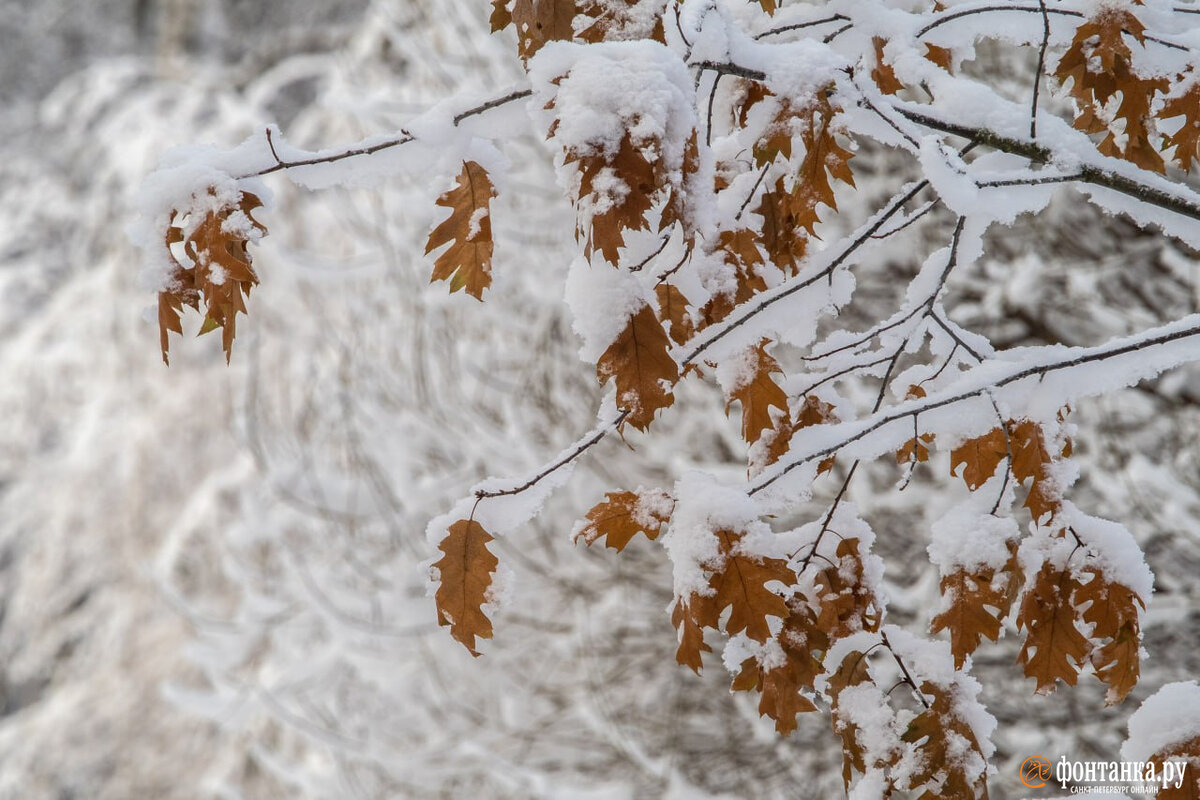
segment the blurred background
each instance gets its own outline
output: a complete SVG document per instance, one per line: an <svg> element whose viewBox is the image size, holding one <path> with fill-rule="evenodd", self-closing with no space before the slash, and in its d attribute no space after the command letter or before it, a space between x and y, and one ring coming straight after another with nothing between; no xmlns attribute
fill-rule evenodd
<svg viewBox="0 0 1200 800"><path fill-rule="evenodd" d="M544 145L531 136L510 146L511 182L496 211L497 281L485 304L427 283L430 265L421 252L443 185L390 179L375 187L307 193L274 178L275 208L259 216L271 232L254 254L261 281L227 367L216 340L175 339L170 370L162 366L137 254L125 237L139 183L172 145L234 145L273 122L298 146L329 146L396 129L409 116L459 89L503 88L521 76L510 39L487 35L487 3L422 0L6 0L0 13L0 798L141 798L825 798L841 794L841 756L826 715L808 714L791 738L780 740L713 657L700 678L675 665L668 563L652 543L641 541L619 556L573 546L571 525L609 489L670 485L682 470L699 466L735 479L744 473L744 449L717 388L691 380L652 435L604 444L529 529L496 544L512 589L485 657L475 661L437 625L425 581L425 524L484 476L524 474L588 428L601 393L574 337L561 297L574 226ZM1200 673L1199 381L1182 372L1075 409L1082 479L1072 494L1079 506L1130 526L1157 576L1142 684L1123 706L1106 710L1096 681L1040 699L1014 664L1015 634L978 651L974 668L999 724L993 798L1016 797L1016 765L1028 755L1115 760L1129 712L1161 684ZM992 235L987 259L958 274L947 308L1001 347L1040 343L1091 344L1196 310L1196 254L1095 211L1064 188L1046 214ZM887 566L891 620L923 631L938 591L925 551L930 522L961 496L942 452L900 493L894 464L876 463L850 493L875 528ZM938 211L900 237L890 255L859 270L859 295L840 323L861 324L890 308L928 250L945 242L953 219ZM885 197L910 166L865 143L854 163L859 190L842 206L849 225ZM1027 87L1028 56L983 46L971 70ZM814 518L840 482L841 465L797 521Z"/></svg>

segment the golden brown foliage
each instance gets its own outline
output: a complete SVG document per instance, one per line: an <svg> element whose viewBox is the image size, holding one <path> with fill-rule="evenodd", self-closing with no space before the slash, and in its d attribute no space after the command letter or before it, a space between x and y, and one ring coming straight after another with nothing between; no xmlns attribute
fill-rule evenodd
<svg viewBox="0 0 1200 800"><path fill-rule="evenodd" d="M451 635L477 657L476 638L491 639L493 634L492 622L483 611L492 585L492 577L498 565L496 557L487 549L487 545L493 538L482 526L472 520L459 520L449 527L448 533L439 546L444 556L432 565L439 571L438 586L435 595L439 624L450 627Z"/></svg>
<svg viewBox="0 0 1200 800"><path fill-rule="evenodd" d="M597 374L602 383L613 377L616 385L618 407L627 411L626 422L643 431L650 425L656 412L673 404L674 398L671 388L679 378L678 365L670 354L670 342L661 323L647 304L631 317L626 326L597 362Z"/></svg>
<svg viewBox="0 0 1200 800"><path fill-rule="evenodd" d="M975 651L983 637L995 642L999 638L1002 621L1009 611L1023 580L1023 575L1017 557L1016 542L1010 542L1010 559L1001 571L985 567L973 571L958 570L941 578L940 591L950 606L931 620L931 634L948 629L956 668L962 668L967 657Z"/></svg>
<svg viewBox="0 0 1200 800"><path fill-rule="evenodd" d="M588 546L603 538L605 546L620 551L639 533L643 533L650 540L656 539L662 528L670 519L670 514L662 515L661 506L665 496L655 497L652 503L644 503L646 495L638 492L624 491L607 493L604 500L588 512L586 523L576 535L576 539L582 539Z"/></svg>
<svg viewBox="0 0 1200 800"><path fill-rule="evenodd" d="M427 254L445 245L450 244L436 259L431 280L449 280L451 293L463 289L478 300L482 300L482 292L491 285L491 264L493 252L493 243L490 214L490 202L496 193L486 170L475 161L465 162L454 186L438 198L437 205L449 208L452 213L430 233L425 250Z"/></svg>
<svg viewBox="0 0 1200 800"><path fill-rule="evenodd" d="M201 300L205 307L205 317L200 330L201 335L219 327L222 331L222 345L228 363L236 333L236 314L246 312L245 300L258 280L247 249L248 241L267 232L266 228L252 218L252 211L263 205L257 196L249 192L242 192L236 204L208 209L200 220L181 219L173 212L166 239L171 268L167 286L158 295L158 317L160 332L160 345L163 361L169 364L169 330L182 334L180 315L185 304L199 311ZM180 261L171 249L173 245L180 245L187 265Z"/></svg>
<svg viewBox="0 0 1200 800"><path fill-rule="evenodd" d="M1089 133L1105 133L1099 148L1102 153L1127 159L1143 168L1160 172L1165 172L1163 159L1153 144L1155 129L1150 107L1156 92L1165 91L1168 82L1162 78L1143 78L1134 70L1132 52L1125 40L1126 35L1145 45L1145 27L1131 10L1102 5L1097 14L1078 28L1072 43L1059 62L1055 76L1062 84L1070 83L1069 92L1080 108L1074 123L1076 127ZM1112 120L1123 122L1124 144L1120 143L1111 123L1106 119L1104 106L1119 92L1121 99Z"/></svg>

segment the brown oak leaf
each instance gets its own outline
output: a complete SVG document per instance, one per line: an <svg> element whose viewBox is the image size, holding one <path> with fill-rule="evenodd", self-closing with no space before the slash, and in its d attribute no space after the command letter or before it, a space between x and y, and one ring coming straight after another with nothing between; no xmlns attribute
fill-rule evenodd
<svg viewBox="0 0 1200 800"><path fill-rule="evenodd" d="M492 622L484 613L483 606L487 602L498 560L486 547L493 538L479 523L469 520L460 520L449 526L448 533L439 546L444 556L432 565L439 573L435 599L440 625L450 627L451 635L466 647L472 655L477 657L481 654L476 650L476 638L491 639L493 634Z"/></svg>
<svg viewBox="0 0 1200 800"><path fill-rule="evenodd" d="M1159 114L1160 119L1164 120L1183 116L1183 122L1174 133L1163 135L1163 150L1174 148L1174 159L1184 171L1190 171L1194 162L1200 154L1200 80L1196 80L1196 74L1181 75L1181 80L1192 80L1191 85L1177 96L1166 100Z"/></svg>
<svg viewBox="0 0 1200 800"><path fill-rule="evenodd" d="M657 318L647 304L630 318L626 326L597 362L597 374L602 383L613 377L616 383L617 405L628 412L625 422L644 432L650 425L656 412L673 404L674 398L671 388L679 378L678 365L670 354L670 342L661 322Z"/></svg>
<svg viewBox="0 0 1200 800"><path fill-rule="evenodd" d="M1087 605L1083 612L1083 620L1093 626L1091 636L1094 640L1105 639L1110 640L1093 651L1091 658L1097 677L1109 686L1106 696L1106 705L1114 705L1122 702L1138 681L1140 670L1140 610L1145 610L1145 604L1141 597L1129 587L1109 579L1098 568L1087 569L1092 578L1076 591L1076 602Z"/></svg>
<svg viewBox="0 0 1200 800"><path fill-rule="evenodd" d="M931 634L948 629L956 668L962 668L966 658L975 651L983 638L997 642L1001 631L1001 622L1009 612L1015 595L1024 578L1017 557L1017 542L1009 542L1010 558L1002 570L984 568L973 571L959 570L944 576L940 583L940 591L950 606L931 620Z"/></svg>
<svg viewBox="0 0 1200 800"><path fill-rule="evenodd" d="M642 533L650 540L656 539L664 525L669 523L673 499L662 491L623 491L606 493L605 500L593 507L586 516L587 521L574 536L576 540L582 539L588 546L603 538L605 546L621 552L637 533Z"/></svg>
<svg viewBox="0 0 1200 800"><path fill-rule="evenodd" d="M1163 159L1153 144L1155 132L1151 107L1155 94L1167 90L1167 80L1158 77L1142 78L1134 69L1132 52L1124 37L1129 36L1141 45L1145 45L1145 27L1130 9L1101 4L1097 13L1078 27L1071 44L1060 60L1054 75L1062 85L1070 84L1069 92L1080 108L1074 126L1089 133L1106 133L1099 147L1103 154L1128 159L1143 168L1161 173L1166 172ZM1113 121L1122 121L1124 140L1121 144L1104 112L1104 107L1119 92L1121 96Z"/></svg>
<svg viewBox="0 0 1200 800"><path fill-rule="evenodd" d="M746 356L748 379L729 392L726 404L727 415L733 402L739 402L742 409L741 431L743 439L749 444L756 442L763 433L776 427L776 422L772 414L772 409L776 410L775 416L788 416L787 395L771 376L782 372L777 361L765 351L768 340L764 340L749 350Z"/></svg>
<svg viewBox="0 0 1200 800"><path fill-rule="evenodd" d="M743 663L731 686L734 691L760 691L759 714L775 721L776 731L785 736L797 728L797 714L818 710L809 698L801 694L801 690L813 691L814 683L822 671L822 664L816 653L824 653L829 647L829 637L817 627L816 615L801 599L795 598L788 603L789 615L776 639L784 655L785 662L766 668L753 656Z"/></svg>
<svg viewBox="0 0 1200 800"><path fill-rule="evenodd" d="M180 214L173 211L165 238L170 265L167 285L158 295L158 317L160 332L160 347L164 363L169 364L169 331L182 334L181 315L184 304L198 310L204 302L205 318L199 331L203 334L220 327L222 331L222 347L229 362L236 333L236 314L247 312L245 300L259 280L253 268L247 245L266 233L265 227L252 218L252 212L263 205L257 195L243 191L235 204L207 209L200 220L180 219ZM170 248L178 244L186 262L181 262ZM215 198L215 193L210 189L208 198Z"/></svg>
<svg viewBox="0 0 1200 800"><path fill-rule="evenodd" d="M924 696L934 698L930 706L911 721L901 736L903 742L913 745L920 755L919 766L906 779L909 791L920 792L919 800L942 800L949 797L958 800L973 800L977 797L987 798L986 767L987 761L973 729L956 707L953 692L931 681L923 681L920 688Z"/></svg>
<svg viewBox="0 0 1200 800"><path fill-rule="evenodd" d="M964 465L961 476L969 489L975 491L994 476L998 465L1008 458L1009 451L1008 434L1004 428L998 427L982 436L967 440L951 451L951 475L958 474L959 465Z"/></svg>
<svg viewBox="0 0 1200 800"><path fill-rule="evenodd" d="M1024 596L1016 622L1019 628L1027 632L1018 657L1018 662L1024 665L1025 676L1036 678L1038 694L1047 694L1055 688L1056 681L1060 679L1074 687L1081 666L1091 652L1090 643L1079 630L1080 619L1075 607L1078 584L1069 568L1059 569L1050 564L1045 564L1038 573L1034 585Z"/></svg>
<svg viewBox="0 0 1200 800"><path fill-rule="evenodd" d="M519 56L526 61L539 51L549 41L569 41L574 37L573 22L577 12L576 0L514 0L511 13L511 21L516 26ZM493 15L493 26L498 22Z"/></svg>
<svg viewBox="0 0 1200 800"><path fill-rule="evenodd" d="M449 279L451 293L462 289L479 300L492 281L491 266L494 245L490 217L490 200L497 195L486 170L474 161L464 162L455 186L437 198L437 205L451 209L451 214L431 232L425 250L427 254L445 245L450 244L436 259L431 281Z"/></svg>

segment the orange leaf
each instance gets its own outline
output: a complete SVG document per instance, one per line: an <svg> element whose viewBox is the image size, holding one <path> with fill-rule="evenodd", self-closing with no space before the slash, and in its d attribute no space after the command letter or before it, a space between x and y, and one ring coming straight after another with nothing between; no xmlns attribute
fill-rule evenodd
<svg viewBox="0 0 1200 800"><path fill-rule="evenodd" d="M1140 609L1145 610L1144 601L1129 587L1108 579L1099 569L1088 569L1093 578L1077 590L1076 599L1080 604L1089 603L1083 612L1084 621L1093 625L1091 638L1112 640L1094 651L1091 658L1097 677L1110 686L1105 699L1107 705L1120 704L1137 683L1140 671Z"/></svg>
<svg viewBox="0 0 1200 800"><path fill-rule="evenodd" d="M664 323L669 324L669 334L672 341L679 345L686 343L695 333L695 325L688 310L689 306L687 299L677 287L668 283L661 283L656 286L655 291L659 307L659 319Z"/></svg>
<svg viewBox="0 0 1200 800"><path fill-rule="evenodd" d="M797 728L796 718L799 713L817 711L816 706L801 693L802 688L811 691L822 670L822 663L813 653L828 650L829 639L816 625L816 618L811 609L801 602L789 604L790 613L777 638L785 658L784 664L765 668L753 657L744 661L731 687L736 691L759 691L761 695L759 706L760 715L774 719L777 733L787 735Z"/></svg>
<svg viewBox="0 0 1200 800"><path fill-rule="evenodd" d="M1035 523L1040 523L1053 516L1059 510L1061 503L1061 491L1052 473L1052 466L1055 460L1049 451L1041 426L1032 420L1022 420L1016 423L1009 422L1009 442L1012 454L1012 473L1018 482L1032 481L1025 505L1029 509Z"/></svg>
<svg viewBox="0 0 1200 800"><path fill-rule="evenodd" d="M598 249L606 261L615 266L619 263L619 248L625 246L624 232L628 230L646 230L650 226L645 217L653 205L653 198L664 181L660 173L661 165L647 156L646 150L633 142L627 133L622 139L616 154L610 160L602 151L584 156L577 153L567 153L566 163L578 163L580 180L577 203L587 200L592 210L589 229L579 231L580 236L586 234L584 254L589 257ZM614 177L624 189L618 189L614 184Z"/></svg>
<svg viewBox="0 0 1200 800"><path fill-rule="evenodd" d="M981 569L975 572L960 570L943 577L940 584L940 591L950 606L931 620L931 633L949 630L952 650L956 668L962 668L967 656L972 655L984 637L994 642L998 640L1002 621L1009 611L1015 594L1023 578L1017 556L1016 542L1010 542L1010 560L998 574L992 569Z"/></svg>
<svg viewBox="0 0 1200 800"><path fill-rule="evenodd" d="M797 430L814 425L839 422L839 420L832 405L821 400L816 396L811 394L806 396L794 427ZM831 470L834 464L835 456L830 456L819 463L817 474L822 474ZM773 463L786 452L786 449L774 456L769 463Z"/></svg>
<svg viewBox="0 0 1200 800"><path fill-rule="evenodd" d="M929 707L912 720L901 737L902 741L914 745L919 756L919 765L906 780L912 792L923 791L918 800L939 800L943 798L960 798L972 800L978 795L986 800L988 794L986 784L986 762L980 744L970 724L958 713L953 692L929 680L921 683L921 694L934 699Z"/></svg>
<svg viewBox="0 0 1200 800"><path fill-rule="evenodd" d="M804 233L804 227L795 214L796 207L786 190L784 178L780 177L772 188L762 193L755 211L763 220L760 242L770 261L778 268L792 274L796 273L807 249L807 239Z"/></svg>
<svg viewBox="0 0 1200 800"><path fill-rule="evenodd" d="M672 625L677 629L679 642L676 655L677 663L690 668L696 673L700 673L702 666L702 652L711 652L711 648L704 642L702 625L698 622L689 606L681 600L677 599L672 610Z"/></svg>
<svg viewBox="0 0 1200 800"><path fill-rule="evenodd" d="M575 23L579 40L590 43L650 39L665 44L662 14L656 14L647 19L644 0L578 0L579 17Z"/></svg>
<svg viewBox="0 0 1200 800"><path fill-rule="evenodd" d="M674 396L670 389L679 378L678 366L670 354L670 343L662 325L648 305L642 307L629 321L624 330L602 355L597 364L597 374L602 382L615 377L618 407L629 411L625 421L642 431L646 430L658 410L673 405Z"/></svg>
<svg viewBox="0 0 1200 800"><path fill-rule="evenodd" d="M199 333L206 333L218 327L222 328L223 348L228 363L236 333L236 315L247 311L245 301L258 279L253 269L247 243L265 234L266 228L252 218L252 212L263 205L257 196L249 192L242 192L236 204L206 211L202 220L185 235L184 223L176 224L177 213L173 213L166 235L167 248L180 243L188 266L182 263L168 250L172 268L168 287L159 293L160 346L164 363L168 363L168 331L182 333L180 315L185 304L198 310L203 300L206 316Z"/></svg>
<svg viewBox="0 0 1200 800"><path fill-rule="evenodd" d="M663 525L670 521L670 510L666 507L666 503L673 505L673 500L663 492L636 492L624 491L606 493L604 501L596 505L587 515L587 522L575 536L575 540L582 539L589 546L603 537L607 546L620 552L637 533L642 533L650 540L656 539Z"/></svg>
<svg viewBox="0 0 1200 800"><path fill-rule="evenodd" d="M866 583L859 538L848 538L840 541L836 549L837 561L818 572L813 581L819 603L818 627L834 640L862 631L877 631L882 619L882 604L870 586Z"/></svg>
<svg viewBox="0 0 1200 800"><path fill-rule="evenodd" d="M959 465L966 465L960 475L970 490L975 491L995 475L996 470L1000 463L1008 458L1008 435L1003 428L998 427L982 436L967 440L951 451L951 475L957 474Z"/></svg>
<svg viewBox="0 0 1200 800"><path fill-rule="evenodd" d="M953 72L953 50L930 44L926 44L926 51L925 58L933 63L949 72Z"/></svg>
<svg viewBox="0 0 1200 800"><path fill-rule="evenodd" d="M1157 766L1156 773L1161 776L1163 763L1167 761L1184 762L1184 774L1178 785L1171 783L1159 790L1156 796L1156 800L1200 800L1200 737L1194 737L1188 741L1168 747L1152 756L1149 760Z"/></svg>
<svg viewBox="0 0 1200 800"><path fill-rule="evenodd" d="M765 262L757 244L758 236L753 230L739 229L734 231L722 231L718 240L718 247L726 264L733 268L736 284L732 297L725 293L715 294L701 310L702 326L713 325L725 318L735 307L768 288L760 272Z"/></svg>
<svg viewBox="0 0 1200 800"><path fill-rule="evenodd" d="M743 552L740 548L742 533L723 530L717 532L724 561L711 576L709 583L715 594L704 598L705 618L701 620L706 626L716 628L721 614L728 607L731 613L725 624L725 633L730 636L745 631L747 636L759 642L765 642L770 636L768 617L786 618L788 610L782 597L765 586L774 580L790 587L795 581L795 575L785 560L760 556Z"/></svg>
<svg viewBox="0 0 1200 800"><path fill-rule="evenodd" d="M482 300L482 292L491 285L491 267L493 244L490 216L490 202L496 193L486 170L474 161L464 162L455 186L437 199L437 205L451 209L450 215L435 228L430 235L425 249L427 254L446 244L451 245L437 257L431 280L449 280L451 293L463 289L478 300Z"/></svg>
<svg viewBox="0 0 1200 800"><path fill-rule="evenodd" d="M493 538L482 526L473 521L460 520L449 526L448 533L439 546L444 556L432 565L440 571L435 598L440 626L450 626L451 635L466 647L473 656L480 656L475 648L476 638L491 639L493 634L492 624L481 608L486 603L498 561L486 546Z"/></svg>
<svg viewBox="0 0 1200 800"><path fill-rule="evenodd" d="M726 405L727 415L732 402L740 402L742 409L742 437L749 444L756 442L765 430L774 430L776 424L771 412L772 407L785 417L789 414L786 393L772 378L772 374L781 372L777 361L764 350L769 341L763 339L746 357L751 362L749 379L729 393Z"/></svg>
<svg viewBox="0 0 1200 800"><path fill-rule="evenodd" d="M512 11L510 10L511 0L492 0L493 7L489 21L492 33L498 32L506 28L513 23Z"/></svg>
<svg viewBox="0 0 1200 800"><path fill-rule="evenodd" d="M577 12L576 0L514 0L510 18L516 27L518 39L518 52L523 60L528 60L549 41L570 41L574 35L572 24Z"/></svg>
<svg viewBox="0 0 1200 800"><path fill-rule="evenodd" d="M870 73L872 78L884 94L895 94L904 88L904 84L899 81L892 66L885 62L883 50L888 41L881 37L873 37L872 41L875 55L875 65Z"/></svg>
<svg viewBox="0 0 1200 800"><path fill-rule="evenodd" d="M866 653L855 650L845 654L837 669L831 673L827 679L829 696L831 701L831 713L834 730L842 739L843 759L843 774L844 786L848 791L854 771L865 773L867 768L866 759L867 754L858 737L859 728L853 717L842 712L841 695L847 688L872 682L868 669Z"/></svg>
<svg viewBox="0 0 1200 800"><path fill-rule="evenodd" d="M1183 123L1175 133L1163 135L1163 149L1175 148L1174 159L1184 171L1190 171L1194 161L1200 153L1200 81L1195 80L1195 75L1183 77L1191 77L1193 81L1190 87L1178 97L1168 99L1164 104L1159 114L1160 119L1168 119L1183 116Z"/></svg>
<svg viewBox="0 0 1200 800"><path fill-rule="evenodd" d="M1027 630L1026 637L1018 656L1018 662L1023 664L1026 676L1036 678L1038 694L1047 694L1053 690L1059 678L1072 687L1076 683L1080 667L1091 651L1090 643L1078 630L1079 619L1074 604L1078 583L1068 569L1060 570L1047 563L1041 568L1034 585L1027 593L1021 605L1017 621L1018 628Z"/></svg>
<svg viewBox="0 0 1200 800"><path fill-rule="evenodd" d="M1144 169L1164 173L1165 165L1153 142L1155 132L1151 107L1155 94L1166 90L1167 82L1162 78L1143 78L1134 71L1132 52L1124 39L1127 34L1140 44L1145 45L1145 27L1131 10L1101 5L1098 13L1078 27L1071 44L1059 62L1054 76L1064 85L1070 83L1069 91L1078 104L1079 112L1074 122L1076 127L1089 133L1106 133L1099 147L1103 154L1128 159ZM1120 92L1121 98L1112 121L1123 121L1124 144L1120 144L1103 111L1106 104Z"/></svg>

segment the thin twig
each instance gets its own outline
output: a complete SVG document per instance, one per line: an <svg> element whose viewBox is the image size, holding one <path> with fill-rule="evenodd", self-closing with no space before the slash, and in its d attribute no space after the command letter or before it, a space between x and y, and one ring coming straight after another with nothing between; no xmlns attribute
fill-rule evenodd
<svg viewBox="0 0 1200 800"><path fill-rule="evenodd" d="M903 675L905 680L910 686L925 708L929 709L931 706L914 681L903 661L890 644L887 638L886 632L881 631L880 635L883 646L890 652L900 669Z"/></svg>
<svg viewBox="0 0 1200 800"><path fill-rule="evenodd" d="M1200 335L1200 322L1189 327L1152 337L1115 346L1110 349L1093 347L1083 354L1057 362L1029 367L990 382L988 386L968 390L943 397L936 397L907 409L878 416L868 424L838 442L785 464L775 474L759 479L747 492L751 495L757 494L793 470L809 462L827 457L891 424L911 416L949 406L1011 384L1033 377L1043 378L1050 373L1098 362Z"/></svg>
<svg viewBox="0 0 1200 800"><path fill-rule="evenodd" d="M764 37L821 25L836 21L848 20L848 18L840 14L834 14L828 17L810 21L785 25L762 32L752 37L756 40L760 40Z"/></svg>
<svg viewBox="0 0 1200 800"><path fill-rule="evenodd" d="M269 130L266 138L277 163L268 168L240 176L241 178L264 176L276 172L301 167L321 164L334 163L356 157L370 155L414 141L416 137L402 128L396 136L369 146L350 148L330 154L288 161L281 160L277 154ZM506 104L532 96L532 89L521 89L512 91L460 113L453 118L453 124L457 126L467 119Z"/></svg>
<svg viewBox="0 0 1200 800"><path fill-rule="evenodd" d="M477 490L474 495L477 500L518 494L527 490L562 467L573 461L604 438L608 433L620 426L630 412L628 409L621 411L614 419L601 426L570 451L546 466L533 477L518 486L507 489L487 490Z"/></svg>
<svg viewBox="0 0 1200 800"><path fill-rule="evenodd" d="M1044 0L1039 0L1043 23L1043 37L1041 42L1035 74L1035 79L1032 96L1030 126L1030 139L1036 139L1037 133L1037 120L1038 100L1041 80L1044 68L1045 56L1049 42L1050 28L1048 11Z"/></svg>

